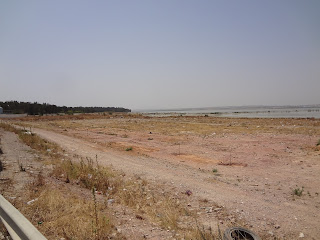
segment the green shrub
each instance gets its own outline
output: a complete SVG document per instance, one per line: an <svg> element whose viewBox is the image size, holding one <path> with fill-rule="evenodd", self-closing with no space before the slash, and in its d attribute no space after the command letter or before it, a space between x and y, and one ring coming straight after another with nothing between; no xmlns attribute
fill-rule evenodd
<svg viewBox="0 0 320 240"><path fill-rule="evenodd" d="M298 188L294 189L293 191L293 195L300 196L302 196L304 189L304 187L300 188L302 189Z"/></svg>

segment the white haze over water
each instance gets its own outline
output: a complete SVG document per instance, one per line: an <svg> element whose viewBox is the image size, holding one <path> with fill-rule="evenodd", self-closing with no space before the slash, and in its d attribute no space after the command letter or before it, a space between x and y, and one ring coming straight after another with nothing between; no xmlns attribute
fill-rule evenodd
<svg viewBox="0 0 320 240"><path fill-rule="evenodd" d="M209 116L226 117L252 118L315 118L320 119L320 105L307 105L305 106L239 106L221 107L195 108L173 109L144 110L136 111L137 112L160 116L173 115L202 115L204 114Z"/></svg>

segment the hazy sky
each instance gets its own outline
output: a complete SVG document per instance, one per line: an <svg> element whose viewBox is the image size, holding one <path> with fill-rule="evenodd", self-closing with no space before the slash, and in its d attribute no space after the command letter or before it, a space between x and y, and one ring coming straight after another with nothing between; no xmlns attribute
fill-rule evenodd
<svg viewBox="0 0 320 240"><path fill-rule="evenodd" d="M320 0L315 0L251 0L219 1L157 0L136 1L106 0L87 1L73 0L56 0L52 1L40 0L19 1L13 0L1 0L0 5L0 101L12 100L45 102L59 105L76 106L117 106L135 109L253 105L287 105L320 104Z"/></svg>

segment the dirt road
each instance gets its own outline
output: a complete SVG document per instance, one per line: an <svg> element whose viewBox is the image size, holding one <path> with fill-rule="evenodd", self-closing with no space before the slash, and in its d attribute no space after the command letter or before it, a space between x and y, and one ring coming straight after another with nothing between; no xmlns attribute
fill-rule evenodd
<svg viewBox="0 0 320 240"><path fill-rule="evenodd" d="M128 174L135 174L140 175L152 181L159 182L163 182L169 186L174 186L180 191L191 190L196 197L212 200L218 204L227 208L231 214L237 215L240 219L244 219L253 230L270 236L274 235L288 239L297 239L302 232L306 239L317 239L320 233L319 224L319 211L320 201L319 196L312 193L311 197L315 198L314 204L310 204L307 198L301 198L293 200L289 191L288 196L282 196L261 190L261 188L268 188L272 179L265 178L259 179L250 178L250 175L245 176L241 167L231 169L235 174L238 170L241 177L247 177L246 184L234 184L216 176L211 171L203 169L197 169L179 162L166 159L138 155L107 149L100 145L95 143L53 132L40 129L33 129L34 132L42 137L58 144L64 148L68 154L76 154L85 157L89 157L93 158L97 155L100 164L111 165L115 168L123 171ZM208 224L216 225L218 220L206 215L205 218ZM272 169L275 175L281 175L276 168ZM299 173L308 174L308 167ZM246 168L245 173L250 173L250 167ZM319 170L319 164L316 167L316 174ZM313 170L310 174L315 174Z"/></svg>

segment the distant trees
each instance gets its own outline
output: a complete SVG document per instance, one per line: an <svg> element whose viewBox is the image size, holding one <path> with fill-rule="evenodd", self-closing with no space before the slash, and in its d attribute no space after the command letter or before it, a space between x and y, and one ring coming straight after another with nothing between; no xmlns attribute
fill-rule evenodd
<svg viewBox="0 0 320 240"><path fill-rule="evenodd" d="M37 102L33 103L29 102L7 101L5 102L0 102L0 106L2 107L4 112L11 113L19 114L26 113L30 115L37 115L52 114L63 113L67 114L80 113L85 113L106 112L131 112L131 110L129 109L117 107L70 107L62 106L62 107L45 103L41 104Z"/></svg>

